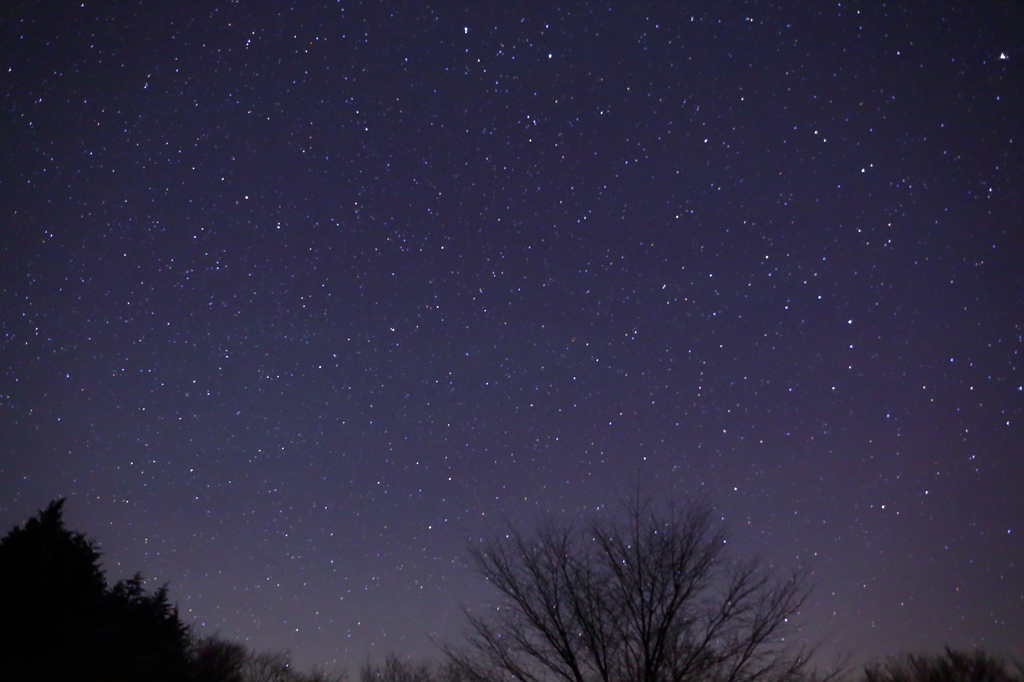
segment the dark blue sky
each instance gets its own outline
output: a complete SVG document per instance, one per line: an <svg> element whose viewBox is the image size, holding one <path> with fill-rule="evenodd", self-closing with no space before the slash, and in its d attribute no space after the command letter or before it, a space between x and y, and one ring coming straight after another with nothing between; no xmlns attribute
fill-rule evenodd
<svg viewBox="0 0 1024 682"><path fill-rule="evenodd" d="M111 579L139 571L170 586L187 618L259 648L290 649L299 664L434 653L429 639L457 636L462 612L489 596L462 565L465 542L501 525L612 505L638 476L681 496L708 495L731 528L738 555L761 551L781 566L812 561L818 589L807 611L807 636L860 657L909 649L980 645L1024 657L1024 413L1024 154L1024 11L1014 2L403 3L95 2L9 2L0 12L0 516L5 530L64 495L70 524L100 540Z"/></svg>

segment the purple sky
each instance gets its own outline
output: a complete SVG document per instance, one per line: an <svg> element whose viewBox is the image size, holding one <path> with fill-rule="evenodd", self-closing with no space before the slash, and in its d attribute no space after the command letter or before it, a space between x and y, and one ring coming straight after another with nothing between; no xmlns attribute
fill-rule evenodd
<svg viewBox="0 0 1024 682"><path fill-rule="evenodd" d="M510 519L523 523L612 504L639 475L680 496L707 495L730 526L737 556L760 552L782 567L812 561L817 589L806 613L806 636L861 658L901 650L980 645L1024 658L1024 184L1024 8L1013 2L698 2L694 3L98 2L7 3L0 16L0 516L5 531L62 495L69 525L100 540L110 579L140 571L170 588L188 621L259 648L290 649L297 663L355 665L384 654L435 655L430 639L459 636L463 607L477 608L491 595L464 566L464 545Z"/></svg>

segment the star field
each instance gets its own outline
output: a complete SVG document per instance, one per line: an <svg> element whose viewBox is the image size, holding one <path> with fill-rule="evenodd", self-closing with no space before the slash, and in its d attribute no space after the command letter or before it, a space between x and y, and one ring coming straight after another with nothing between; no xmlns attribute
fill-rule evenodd
<svg viewBox="0 0 1024 682"><path fill-rule="evenodd" d="M164 582L188 621L259 648L289 649L297 662L354 666L392 651L412 657L437 655L431 640L458 637L464 615L490 596L464 564L465 543L502 525L611 505L638 477L681 496L707 495L729 525L736 554L763 553L780 566L809 562L817 587L807 611L806 638L860 659L899 650L978 645L1024 658L1024 356L1024 73L1024 14L1017 3L449 3L87 2L11 3L0 12L0 515L5 531L62 495L69 525L99 539L110 579L134 573Z"/></svg>

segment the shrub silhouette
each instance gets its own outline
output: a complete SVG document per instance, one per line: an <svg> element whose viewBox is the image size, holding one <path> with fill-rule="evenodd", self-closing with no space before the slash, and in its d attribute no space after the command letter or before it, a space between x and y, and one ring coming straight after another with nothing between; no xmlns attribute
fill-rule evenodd
<svg viewBox="0 0 1024 682"><path fill-rule="evenodd" d="M359 682L435 682L434 672L431 665L426 662L413 663L402 660L392 652L380 663L367 663L360 667Z"/></svg>
<svg viewBox="0 0 1024 682"><path fill-rule="evenodd" d="M190 656L191 682L347 682L347 676L342 672L332 671L322 668L314 668L306 673L293 670L288 652L260 652L251 650L244 645L214 635L193 639Z"/></svg>
<svg viewBox="0 0 1024 682"><path fill-rule="evenodd" d="M866 666L863 672L864 682L1024 682L1024 670L1020 663L1014 662L1015 671L1011 671L1003 659L980 650L969 653L946 647L943 653L929 655L907 654L891 657Z"/></svg>
<svg viewBox="0 0 1024 682"><path fill-rule="evenodd" d="M191 682L244 682L243 673L245 664L250 654L249 650L242 644L225 640L215 636L207 636L193 640L190 656Z"/></svg>
<svg viewBox="0 0 1024 682"><path fill-rule="evenodd" d="M367 662L359 668L359 682L468 682L457 667L448 662L437 663L425 660L417 661L407 661L399 658L393 651L385 657L383 661L376 663Z"/></svg>

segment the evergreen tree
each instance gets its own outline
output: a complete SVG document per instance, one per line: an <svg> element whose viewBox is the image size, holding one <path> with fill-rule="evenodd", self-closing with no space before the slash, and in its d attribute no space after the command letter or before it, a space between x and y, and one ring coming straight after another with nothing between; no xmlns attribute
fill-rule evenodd
<svg viewBox="0 0 1024 682"><path fill-rule="evenodd" d="M14 527L0 542L0 679L20 682L57 681L93 682L184 681L187 677L188 628L181 623L176 608L168 602L166 585L149 594L143 587L141 574L108 587L100 562L100 553L92 540L63 526L63 499L53 502L23 526Z"/></svg>
<svg viewBox="0 0 1024 682"><path fill-rule="evenodd" d="M142 575L137 573L132 579L119 581L107 594L107 614L110 626L111 664L109 672L115 679L144 681L181 680L187 675L187 653L189 646L189 630L179 619L177 608L168 601L166 584L152 593L147 593L142 586Z"/></svg>
<svg viewBox="0 0 1024 682"><path fill-rule="evenodd" d="M82 534L65 529L62 517L64 499L53 502L23 526L16 527L0 541L0 677L7 679L41 680L92 679L98 674L100 641L98 625L103 619L106 586L96 546Z"/></svg>

